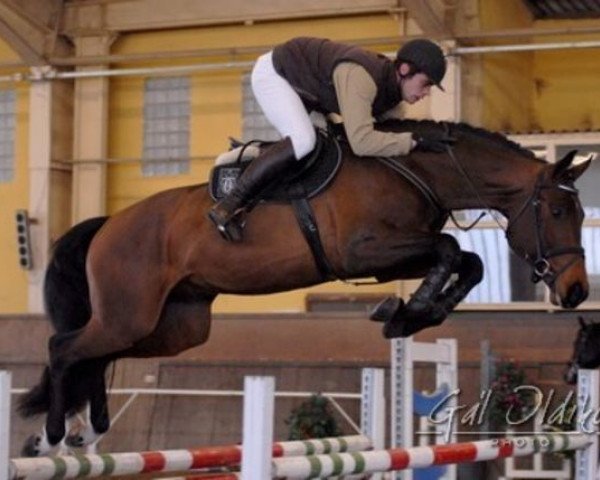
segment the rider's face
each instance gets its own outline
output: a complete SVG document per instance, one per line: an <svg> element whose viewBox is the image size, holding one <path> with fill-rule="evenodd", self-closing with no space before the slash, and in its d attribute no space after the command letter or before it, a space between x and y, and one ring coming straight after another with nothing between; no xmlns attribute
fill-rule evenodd
<svg viewBox="0 0 600 480"><path fill-rule="evenodd" d="M409 77L405 76L409 73L409 66L406 64L401 64L397 71L398 77L398 82L400 87L403 100L410 104L413 104L430 94L432 83L425 73L417 73Z"/></svg>

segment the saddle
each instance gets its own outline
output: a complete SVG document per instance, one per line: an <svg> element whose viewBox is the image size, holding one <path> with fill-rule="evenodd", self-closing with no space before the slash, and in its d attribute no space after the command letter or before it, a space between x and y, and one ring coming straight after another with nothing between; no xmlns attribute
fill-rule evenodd
<svg viewBox="0 0 600 480"><path fill-rule="evenodd" d="M251 203L268 202L291 203L299 225L313 255L317 268L324 279L335 279L336 277L324 251L320 237L319 230L310 204L308 200L323 191L332 181L339 169L342 161L341 148L337 139L323 130L317 129L317 142L313 151L298 163L298 168L294 169L265 189ZM209 193L216 202L231 192L241 174L260 153L260 148L268 146L269 142L250 142L249 144L239 145L218 157L210 176L209 185Z"/></svg>
<svg viewBox="0 0 600 480"><path fill-rule="evenodd" d="M305 158L298 162L298 168L293 169L282 178L259 194L255 201L267 201L283 203L287 203L300 198L312 198L325 189L331 182L339 169L342 159L340 145L336 139L323 130L317 130L317 140L315 148ZM252 161L259 155L260 149L268 146L273 142L259 142L254 141L236 147L218 157L212 170L209 182L209 192L214 201L218 201L232 191L238 178Z"/></svg>

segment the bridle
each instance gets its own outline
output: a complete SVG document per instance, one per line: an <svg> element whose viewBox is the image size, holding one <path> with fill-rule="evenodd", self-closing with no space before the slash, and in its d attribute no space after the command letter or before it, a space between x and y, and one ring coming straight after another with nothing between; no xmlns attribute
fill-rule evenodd
<svg viewBox="0 0 600 480"><path fill-rule="evenodd" d="M517 221L523 217L528 208L532 207L534 215L534 232L536 248L535 258L525 252L524 257L533 268L532 277L532 281L536 283L543 279L550 286L554 284L560 275L579 259L579 257L584 258L584 249L580 246L568 246L552 248L547 248L543 241L541 233L543 228L543 220L541 212L542 203L541 200L541 194L543 190L558 189L577 196L579 191L573 186L560 183L547 185L543 184L541 173L538 178L533 192L525 201L518 211L509 221L505 232L507 239L510 239L512 230ZM548 259L564 255L574 255L574 257L557 271L553 270Z"/></svg>
<svg viewBox="0 0 600 480"><path fill-rule="evenodd" d="M455 156L452 146L448 144L446 148L448 154L460 173L465 177L468 185L472 189L483 208L489 212L491 216L505 233L507 240L511 239L511 232L516 222L523 217L528 208L533 207L535 223L534 233L536 245L535 258L523 251L523 257L533 267L532 280L535 284L542 280L550 287L555 283L559 276L581 257L585 258L584 249L580 246L568 246L548 249L544 244L541 234L543 227L541 194L543 190L558 189L577 196L579 192L574 186L562 183L545 185L543 181L543 172L539 173L533 192L525 201L514 216L509 220L506 229L492 213L491 209L479 193L470 176ZM548 259L564 255L575 255L572 259L557 271L553 270ZM460 227L451 213L450 217L457 227L463 230L468 230L474 227L483 216L483 214L466 228ZM450 135L450 125L444 122L444 128L447 134Z"/></svg>

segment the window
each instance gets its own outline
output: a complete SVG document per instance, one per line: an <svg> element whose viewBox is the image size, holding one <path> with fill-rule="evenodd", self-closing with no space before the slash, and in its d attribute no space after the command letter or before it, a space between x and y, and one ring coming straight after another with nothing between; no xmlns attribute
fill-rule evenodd
<svg viewBox="0 0 600 480"><path fill-rule="evenodd" d="M14 175L14 154L15 132L15 114L16 94L14 90L0 90L0 183L12 182Z"/></svg>
<svg viewBox="0 0 600 480"><path fill-rule="evenodd" d="M173 175L187 173L189 169L189 136L190 114L190 94L189 79L184 77L161 78L147 79L145 83L144 100L144 127L142 172L146 176Z"/></svg>

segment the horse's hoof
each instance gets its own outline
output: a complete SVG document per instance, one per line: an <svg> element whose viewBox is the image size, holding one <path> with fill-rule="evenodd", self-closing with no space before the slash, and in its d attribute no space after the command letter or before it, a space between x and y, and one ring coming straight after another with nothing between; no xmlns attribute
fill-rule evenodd
<svg viewBox="0 0 600 480"><path fill-rule="evenodd" d="M392 321L396 315L404 306L404 302L402 298L396 297L387 297L378 304L373 310L370 315L370 320L378 322L388 322Z"/></svg>
<svg viewBox="0 0 600 480"><path fill-rule="evenodd" d="M40 435L30 435L26 440L21 450L21 457L38 457L42 455L41 446L42 441Z"/></svg>
<svg viewBox="0 0 600 480"><path fill-rule="evenodd" d="M411 335L408 329L408 322L405 320L391 320L384 323L383 329L383 334L386 339L403 338L407 337Z"/></svg>
<svg viewBox="0 0 600 480"><path fill-rule="evenodd" d="M66 437L65 438L65 444L69 447L76 448L83 447L85 444L83 436L79 435L70 435Z"/></svg>
<svg viewBox="0 0 600 480"><path fill-rule="evenodd" d="M383 328L384 337L388 339L397 338L404 338L415 334L426 328L440 325L448 315L443 311L434 311L426 314L422 314L412 311L408 308L404 308L392 319L386 322Z"/></svg>
<svg viewBox="0 0 600 480"><path fill-rule="evenodd" d="M78 448L90 445L98 441L102 435L96 432L93 426L89 423L75 423L69 430L64 442L69 447L74 448ZM108 424L104 431L104 432L108 430Z"/></svg>

